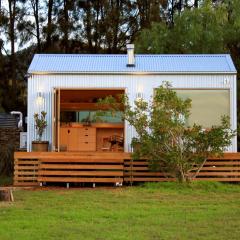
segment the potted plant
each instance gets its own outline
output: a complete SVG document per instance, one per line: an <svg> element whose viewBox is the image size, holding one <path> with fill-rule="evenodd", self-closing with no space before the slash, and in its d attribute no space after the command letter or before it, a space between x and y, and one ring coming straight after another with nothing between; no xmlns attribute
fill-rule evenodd
<svg viewBox="0 0 240 240"><path fill-rule="evenodd" d="M32 141L32 151L43 152L49 151L48 150L49 142L47 141L42 141L42 136L44 131L47 126L46 115L47 113L44 111L42 111L40 117L38 113L35 113L34 116L35 126L37 134L37 139L36 141Z"/></svg>

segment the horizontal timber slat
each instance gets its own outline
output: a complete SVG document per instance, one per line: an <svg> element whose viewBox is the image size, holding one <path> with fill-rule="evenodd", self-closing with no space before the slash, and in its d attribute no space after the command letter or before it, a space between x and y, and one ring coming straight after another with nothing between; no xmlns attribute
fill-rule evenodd
<svg viewBox="0 0 240 240"><path fill-rule="evenodd" d="M34 165L30 166L32 165L28 166L16 165L14 169L17 170L38 170L38 165Z"/></svg>
<svg viewBox="0 0 240 240"><path fill-rule="evenodd" d="M212 166L217 165L215 166L219 165L217 166L232 165L240 165L240 161L234 161L234 162L230 160L228 161L221 161L217 162L213 161L215 162L209 161L208 161L203 165L206 166Z"/></svg>
<svg viewBox="0 0 240 240"><path fill-rule="evenodd" d="M79 158L81 159L75 158L70 159L68 158L64 158L60 157L62 158L52 159L44 159L40 158L39 161L46 163L123 163L123 159L107 159L103 158L98 159L86 158Z"/></svg>
<svg viewBox="0 0 240 240"><path fill-rule="evenodd" d="M40 170L39 173L40 177L41 175L48 176L54 176L52 175L59 176L57 175L64 176L123 176L123 172L121 171L54 171L44 170Z"/></svg>
<svg viewBox="0 0 240 240"><path fill-rule="evenodd" d="M232 178L228 177L224 178L214 178L211 177L207 178L196 178L192 180L197 181L211 181L226 182L240 182L240 178Z"/></svg>
<svg viewBox="0 0 240 240"><path fill-rule="evenodd" d="M211 167L202 167L201 171L240 171L240 167L234 167L234 169L231 167L219 167L213 166Z"/></svg>
<svg viewBox="0 0 240 240"><path fill-rule="evenodd" d="M142 171L149 171L149 168L147 167L135 167L134 165L134 172L135 171L139 170ZM124 170L127 171L132 171L133 169L132 167L124 167Z"/></svg>
<svg viewBox="0 0 240 240"><path fill-rule="evenodd" d="M130 159L131 157L129 153L119 152L15 152L14 154L14 158L17 159L33 159L56 158L70 158L68 157L75 158L81 158L81 156L84 158L89 157L100 158L100 159L104 157L106 158L123 159Z"/></svg>
<svg viewBox="0 0 240 240"><path fill-rule="evenodd" d="M232 160L239 160L240 158L240 153L225 153L223 157L210 157L209 160L215 160L224 161L225 159Z"/></svg>
<svg viewBox="0 0 240 240"><path fill-rule="evenodd" d="M166 176L166 175L165 173L157 172L152 172L146 171L148 172L144 171L146 172L126 172L125 171L124 176L132 176L130 175L135 176L155 176L153 177L160 176Z"/></svg>
<svg viewBox="0 0 240 240"><path fill-rule="evenodd" d="M20 165L38 165L38 159L33 161L27 160L15 160L14 163Z"/></svg>
<svg viewBox="0 0 240 240"><path fill-rule="evenodd" d="M68 183L76 182L80 183L81 182L86 182L93 183L98 182L107 183L118 182L122 182L122 178L91 178L93 177L86 178L68 177L39 177L38 181L39 180L41 182L70 182Z"/></svg>
<svg viewBox="0 0 240 240"><path fill-rule="evenodd" d="M114 169L119 170L123 170L123 166L121 165L97 165L97 166L94 164L90 165L82 164L73 165L68 163L69 164L44 164L44 162L41 166L42 169L67 169L65 170L72 169L77 169L81 170L90 169L107 169L109 170Z"/></svg>
<svg viewBox="0 0 240 240"><path fill-rule="evenodd" d="M164 177L159 178L155 177L156 178L142 177L134 177L132 178L128 177L123 179L125 180L123 181L129 182L133 181L134 182L157 182L170 181L174 181L177 179L171 178L162 178Z"/></svg>
<svg viewBox="0 0 240 240"><path fill-rule="evenodd" d="M14 171L14 175L16 176L16 175L20 176L25 175L38 176L38 171L36 175L36 172L30 171L25 170L27 171L16 171L18 170Z"/></svg>
<svg viewBox="0 0 240 240"><path fill-rule="evenodd" d="M240 172L202 172L200 171L197 176L197 177L204 176L240 176Z"/></svg>
<svg viewBox="0 0 240 240"><path fill-rule="evenodd" d="M150 164L148 162L144 161L131 161L133 162L129 161L126 160L124 163L124 165L144 165L148 166Z"/></svg>
<svg viewBox="0 0 240 240"><path fill-rule="evenodd" d="M20 180L24 181L28 180L32 181L36 181L37 180L37 176L33 177L34 176L29 177L25 176L14 176L14 182L16 180Z"/></svg>
<svg viewBox="0 0 240 240"><path fill-rule="evenodd" d="M38 186L38 183L36 181L32 182L28 181L29 182L24 181L24 182L19 181L13 185L18 186Z"/></svg>

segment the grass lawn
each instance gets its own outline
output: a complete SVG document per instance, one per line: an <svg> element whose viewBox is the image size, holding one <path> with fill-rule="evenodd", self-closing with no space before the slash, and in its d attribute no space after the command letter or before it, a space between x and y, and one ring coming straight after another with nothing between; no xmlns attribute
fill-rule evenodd
<svg viewBox="0 0 240 240"><path fill-rule="evenodd" d="M100 188L90 189L25 190L14 191L15 203L0 202L0 240L55 239L59 240L64 239L68 240L75 239L86 240L90 239L99 240L131 239L136 240L163 240L172 239L176 240L191 239L214 239L219 240L224 239L240 239L240 185L235 185L215 183L193 183L190 187L179 185L175 183L148 184L144 186L107 189Z"/></svg>

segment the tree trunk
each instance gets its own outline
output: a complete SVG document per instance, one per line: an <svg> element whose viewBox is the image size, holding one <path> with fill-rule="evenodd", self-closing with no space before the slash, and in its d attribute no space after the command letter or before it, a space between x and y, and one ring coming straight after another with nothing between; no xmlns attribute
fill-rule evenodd
<svg viewBox="0 0 240 240"><path fill-rule="evenodd" d="M69 8L69 4L67 0L65 0L64 3L64 10L63 8L64 16L64 29L63 27L64 31L64 45L65 53L68 53L69 51L69 38L68 40L69 36L68 38L69 32L69 17L68 12Z"/></svg>
<svg viewBox="0 0 240 240"><path fill-rule="evenodd" d="M9 14L9 31L10 45L11 53L10 57L11 65L11 72L13 95L16 102L17 90L16 71L16 66L15 47L15 26L16 8L16 0L8 0Z"/></svg>
<svg viewBox="0 0 240 240"><path fill-rule="evenodd" d="M114 7L113 5L113 7L115 14L115 25L113 29L113 44L112 49L113 47L112 51L113 53L117 53L117 49L119 41L118 36L119 27L120 21L120 12L122 9L122 5L121 1L116 1L116 6Z"/></svg>
<svg viewBox="0 0 240 240"><path fill-rule="evenodd" d="M96 1L95 9L96 15L95 26L94 41L94 53L98 53L98 51L100 48L100 42L99 35L100 37L99 30L99 24L100 8L100 1L98 1L100 0Z"/></svg>
<svg viewBox="0 0 240 240"><path fill-rule="evenodd" d="M52 43L51 41L52 33L52 18L53 4L53 0L49 0L48 5L48 18L47 29L47 33L46 44L47 48L50 48Z"/></svg>
<svg viewBox="0 0 240 240"><path fill-rule="evenodd" d="M91 30L92 32L91 16L91 5L88 1L87 5L86 10L85 28L88 45L88 48L91 53L92 51L93 46L92 43L92 37Z"/></svg>
<svg viewBox="0 0 240 240"><path fill-rule="evenodd" d="M0 201L7 201L12 202L14 201L13 194L11 189L0 189Z"/></svg>
<svg viewBox="0 0 240 240"><path fill-rule="evenodd" d="M38 52L41 52L41 45L40 34L39 19L39 0L36 0L35 13L36 28L37 42Z"/></svg>
<svg viewBox="0 0 240 240"><path fill-rule="evenodd" d="M175 25L174 24L174 6L175 2L176 1L172 0L171 13L171 26Z"/></svg>
<svg viewBox="0 0 240 240"><path fill-rule="evenodd" d="M194 7L197 8L199 7L199 0L194 0Z"/></svg>
<svg viewBox="0 0 240 240"><path fill-rule="evenodd" d="M36 33L37 43L37 47L39 54L41 51L41 46L40 33L39 18L39 0L31 0L32 10L33 8L33 14L35 19L36 27Z"/></svg>
<svg viewBox="0 0 240 240"><path fill-rule="evenodd" d="M146 28L150 26L150 0L139 0L137 1L139 13L140 27L141 29Z"/></svg>

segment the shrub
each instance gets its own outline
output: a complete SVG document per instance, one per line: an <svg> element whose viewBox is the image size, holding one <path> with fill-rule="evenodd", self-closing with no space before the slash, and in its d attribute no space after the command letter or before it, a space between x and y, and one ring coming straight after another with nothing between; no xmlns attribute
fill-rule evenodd
<svg viewBox="0 0 240 240"><path fill-rule="evenodd" d="M14 152L15 150L14 143L10 142L0 147L0 175L4 175L11 176L13 174L14 160Z"/></svg>

